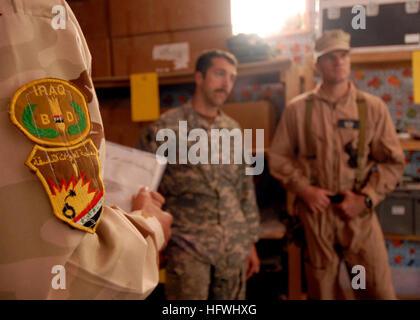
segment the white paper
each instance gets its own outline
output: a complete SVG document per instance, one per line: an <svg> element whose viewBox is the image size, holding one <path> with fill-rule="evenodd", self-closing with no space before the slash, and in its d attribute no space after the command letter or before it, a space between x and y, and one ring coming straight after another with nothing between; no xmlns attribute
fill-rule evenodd
<svg viewBox="0 0 420 320"><path fill-rule="evenodd" d="M405 4L405 10L407 14L415 14L419 12L419 1L417 0L413 0L415 1L407 1Z"/></svg>
<svg viewBox="0 0 420 320"><path fill-rule="evenodd" d="M332 20L336 20L340 18L340 8L338 7L331 7L327 9L327 13L328 19Z"/></svg>
<svg viewBox="0 0 420 320"><path fill-rule="evenodd" d="M174 70L184 69L187 68L190 60L189 49L189 42L183 42L181 43L177 43L158 45L154 45L152 53L153 60L166 60L173 61L174 65Z"/></svg>
<svg viewBox="0 0 420 320"><path fill-rule="evenodd" d="M131 212L131 200L133 195L137 194L139 190L142 186L146 186L151 190L156 191L159 185L166 166L166 158L147 152L106 141L106 157L104 169L105 199L105 204L110 206L114 204L127 212Z"/></svg>
<svg viewBox="0 0 420 320"><path fill-rule="evenodd" d="M405 207L403 206L392 206L391 210L391 214L394 215L405 215Z"/></svg>
<svg viewBox="0 0 420 320"><path fill-rule="evenodd" d="M404 41L406 43L417 43L417 45L420 41L420 34L418 33L414 33L416 34L405 34Z"/></svg>

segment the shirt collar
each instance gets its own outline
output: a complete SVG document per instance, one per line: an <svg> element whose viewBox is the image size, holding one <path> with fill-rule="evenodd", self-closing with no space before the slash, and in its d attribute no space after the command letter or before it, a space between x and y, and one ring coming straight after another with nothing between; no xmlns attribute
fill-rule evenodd
<svg viewBox="0 0 420 320"><path fill-rule="evenodd" d="M190 100L183 106L187 121L188 121L188 126L191 128L202 128L208 130L208 129L221 128L224 119L225 119L226 115L220 108L218 114L215 118L213 123L211 124L207 121L205 117L196 112L192 106L191 100Z"/></svg>
<svg viewBox="0 0 420 320"><path fill-rule="evenodd" d="M336 103L337 105L340 104L345 103L350 99L355 100L357 90L353 82L349 80L349 89L345 95L339 99ZM313 95L317 98L326 102L329 104L333 104L332 103L325 94L323 90L321 88L321 84L320 85L319 83L313 91Z"/></svg>

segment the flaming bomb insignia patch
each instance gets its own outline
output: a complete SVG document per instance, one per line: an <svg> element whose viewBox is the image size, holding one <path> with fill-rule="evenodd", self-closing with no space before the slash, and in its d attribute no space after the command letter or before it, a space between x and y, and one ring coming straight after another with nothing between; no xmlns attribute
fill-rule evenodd
<svg viewBox="0 0 420 320"><path fill-rule="evenodd" d="M29 157L26 161L26 165L34 171L42 183L51 203L53 211L57 218L61 219L75 228L89 232L94 233L99 222L104 200L104 186L100 174L100 167L97 150L91 139L86 138L90 131L90 119L86 102L82 93L74 86L68 82L58 79L41 79L29 83L20 88L13 96L10 109L10 116L13 123L30 139L41 145L35 145Z"/></svg>
<svg viewBox="0 0 420 320"><path fill-rule="evenodd" d="M90 232L94 232L102 210L103 203L104 189L102 181L99 175L99 163L97 151L92 141L89 139L73 147L47 148L36 145L33 149L26 163L36 174L41 181L47 193L56 216L76 228Z"/></svg>

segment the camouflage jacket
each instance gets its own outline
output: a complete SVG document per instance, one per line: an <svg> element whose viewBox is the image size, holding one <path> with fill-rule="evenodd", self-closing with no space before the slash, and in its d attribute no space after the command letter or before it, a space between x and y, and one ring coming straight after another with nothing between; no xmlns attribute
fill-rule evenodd
<svg viewBox="0 0 420 320"><path fill-rule="evenodd" d="M102 206L100 220L94 233L78 230L54 216L51 199L40 179L25 163L37 144L30 140L11 120L13 102L12 97L26 84L42 78L55 78L48 81L61 81L84 97L85 111L84 123L90 122L90 130L85 138L96 152L96 161L92 167L96 168L94 179L100 181L102 163L105 157L103 128L98 102L90 75L91 57L80 27L69 6L62 0L1 0L0 8L0 190L0 299L102 299L143 298L149 294L158 283L158 249L163 243L163 233L159 223L155 218L138 211L128 214L119 209ZM38 111L42 107L47 111L43 114L44 122L53 123L48 105L51 93L33 92L25 98L44 98L44 106L39 105L32 112L39 128L43 125ZM54 16L51 9L58 4L64 13L65 29L53 29L51 22ZM56 168L52 172L57 176L61 175L63 170ZM65 119L56 125L67 125ZM70 119L75 120L78 116L74 114ZM63 152L71 153L66 146ZM62 160L63 168L67 160Z"/></svg>
<svg viewBox="0 0 420 320"><path fill-rule="evenodd" d="M243 264L245 259L249 256L251 244L258 240L259 232L259 215L256 203L252 176L245 175L246 164L232 164L221 164L210 164L191 164L189 160L186 164L180 164L178 160L175 164L168 164L160 185L160 190L165 197L167 210L174 216L173 233L169 247L174 246L179 247L205 262L213 264L235 266ZM173 130L176 134L177 142L179 137L179 121L187 120L188 133L195 128L200 128L206 130L208 138L212 129L226 129L231 130L239 127L238 123L220 111L212 126L192 108L190 103L164 113L155 123L142 130L138 147L155 154L162 142L156 142L156 135L159 130L165 128ZM188 141L188 149L196 142ZM220 158L223 150L219 148Z"/></svg>

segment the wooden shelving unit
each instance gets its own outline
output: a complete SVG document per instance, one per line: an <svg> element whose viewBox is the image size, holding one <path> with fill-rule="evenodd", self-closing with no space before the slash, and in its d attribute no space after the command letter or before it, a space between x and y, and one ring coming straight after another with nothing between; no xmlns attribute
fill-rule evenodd
<svg viewBox="0 0 420 320"><path fill-rule="evenodd" d="M412 51L408 50L406 51L388 51L369 53L371 52L358 52L350 54L351 62L357 64L372 64L383 63L402 62L404 61L409 62L411 61Z"/></svg>
<svg viewBox="0 0 420 320"><path fill-rule="evenodd" d="M403 149L403 150L408 151L416 151L420 150L420 140L416 139L401 139L400 142Z"/></svg>
<svg viewBox="0 0 420 320"><path fill-rule="evenodd" d="M287 58L278 58L274 60L239 64L238 67L238 77L253 75L282 72L290 68L292 62ZM194 72L189 71L185 72L158 73L159 85L167 85L191 83L194 83ZM92 79L96 88L105 88L126 87L130 87L130 79L128 75L124 77L105 77Z"/></svg>
<svg viewBox="0 0 420 320"><path fill-rule="evenodd" d="M384 237L391 240L398 240L415 241L420 241L420 236L416 235L404 235L390 234L386 233L385 232Z"/></svg>
<svg viewBox="0 0 420 320"><path fill-rule="evenodd" d="M176 73L162 73L158 74L159 84L162 85L177 84L190 83L194 81L193 77L193 73L187 72L178 72ZM128 75L123 77L105 77L92 79L96 88L107 88L126 87L130 87L130 79Z"/></svg>
<svg viewBox="0 0 420 320"><path fill-rule="evenodd" d="M400 68L404 68L411 67L412 52L410 49L405 51L388 51L366 52L354 52L350 54L351 61L353 70L364 69L381 69Z"/></svg>

